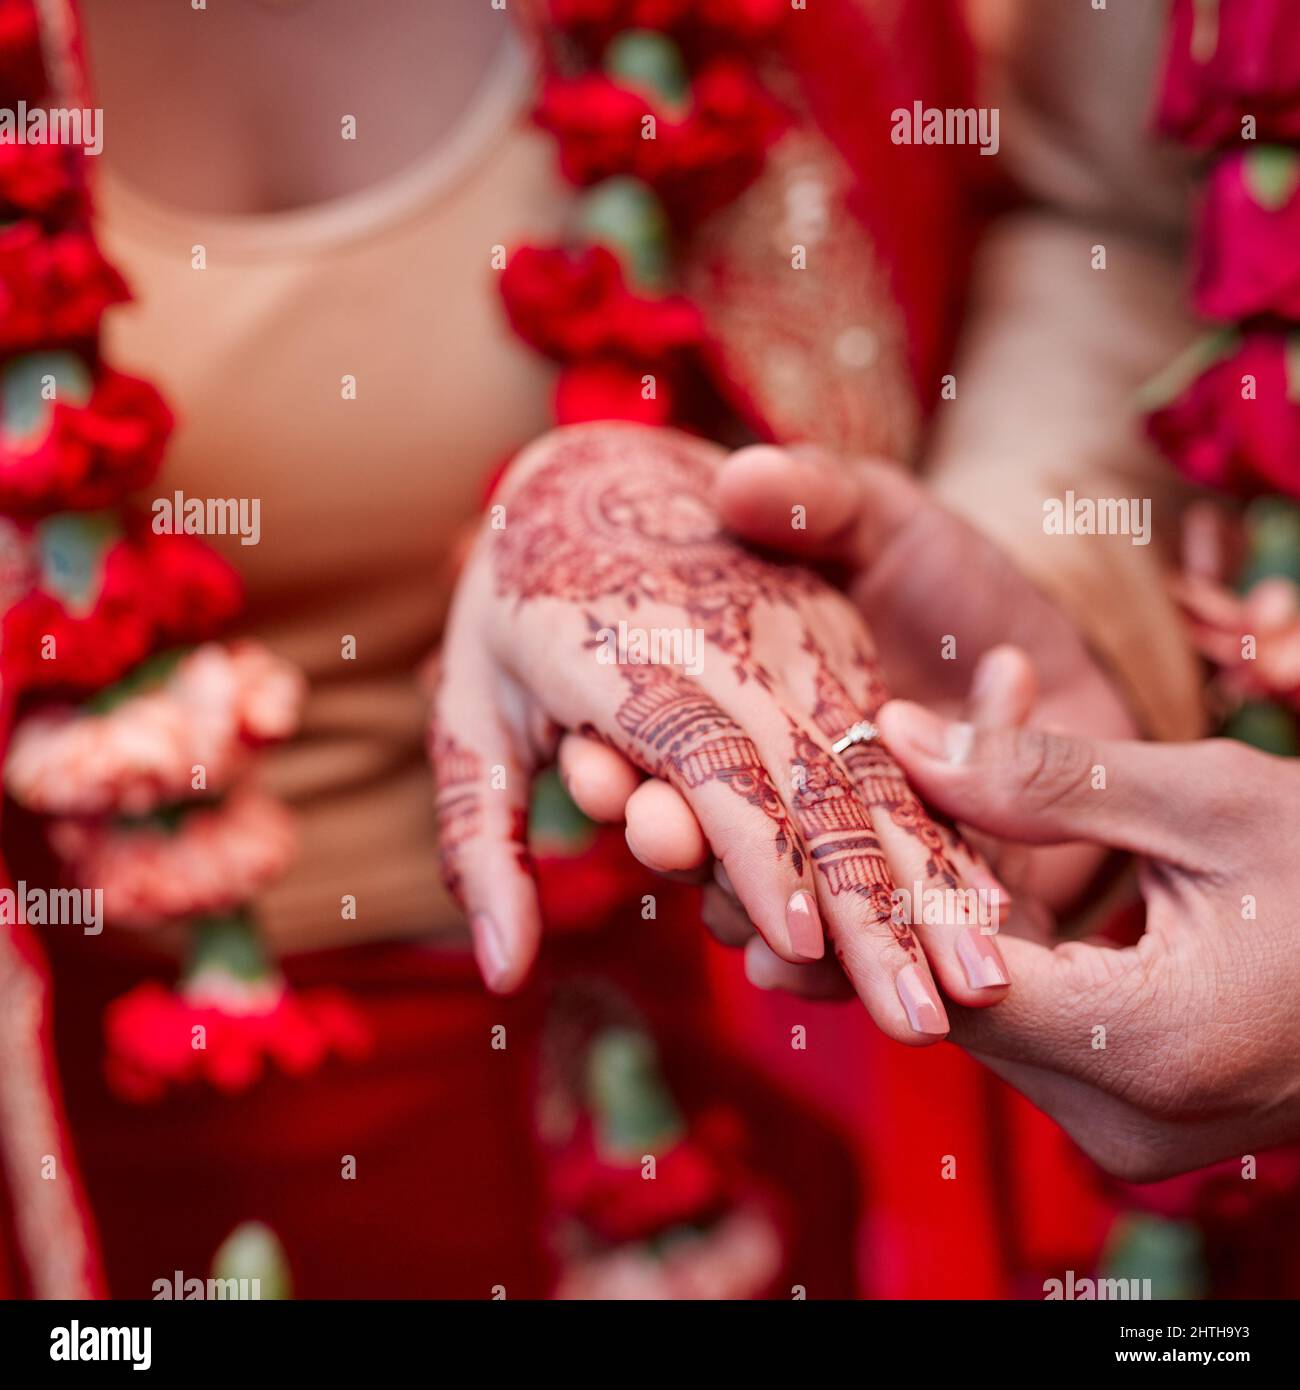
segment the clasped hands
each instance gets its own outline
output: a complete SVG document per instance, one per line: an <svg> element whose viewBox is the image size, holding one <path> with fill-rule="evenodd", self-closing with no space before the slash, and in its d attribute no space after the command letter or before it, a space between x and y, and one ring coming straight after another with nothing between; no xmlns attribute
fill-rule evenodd
<svg viewBox="0 0 1300 1390"><path fill-rule="evenodd" d="M547 434L513 463L463 571L444 643L433 736L444 874L470 916L477 958L490 987L507 992L525 978L542 930L525 850L527 797L533 771L556 760L574 801L593 819L626 823L629 846L652 869L706 881L704 917L719 939L743 946L754 983L824 997L856 992L882 1030L903 1043L960 1042L1056 1118L1107 1169L1132 1178L1155 1178L1298 1133L1295 996L1300 956L1282 937L1293 877L1288 811L1300 781L1289 764L1227 743L1156 747L1132 741L1130 716L1070 625L999 552L894 469L756 447L730 456L698 439L634 426L595 425ZM1049 912L1084 893L1108 849L1140 855L1148 928L1135 947L1052 942ZM865 716L883 738L832 753L838 735ZM791 559L838 572L842 592Z"/></svg>

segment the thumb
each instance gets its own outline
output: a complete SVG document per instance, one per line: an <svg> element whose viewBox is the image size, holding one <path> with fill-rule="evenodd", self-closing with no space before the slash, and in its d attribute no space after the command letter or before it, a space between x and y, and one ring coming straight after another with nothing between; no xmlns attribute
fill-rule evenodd
<svg viewBox="0 0 1300 1390"><path fill-rule="evenodd" d="M1214 821L1201 804L1215 779L1206 777L1205 758L1220 756L1213 745L1160 745L1131 741L1106 742L1072 738L1029 728L992 730L946 720L919 705L894 700L883 706L876 719L884 741L921 796L940 810L998 837L1034 844L1091 841L1193 869L1204 865Z"/></svg>
<svg viewBox="0 0 1300 1390"><path fill-rule="evenodd" d="M737 451L724 460L716 479L715 500L723 524L743 539L787 554L839 562L863 569L876 555L886 537L898 534L919 506L919 488L895 466L880 462L847 461L814 446L799 446L789 449L757 444Z"/></svg>

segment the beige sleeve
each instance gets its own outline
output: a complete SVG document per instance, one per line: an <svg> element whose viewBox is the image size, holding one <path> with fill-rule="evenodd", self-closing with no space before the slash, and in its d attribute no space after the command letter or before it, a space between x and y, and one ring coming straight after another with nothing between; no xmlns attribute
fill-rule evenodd
<svg viewBox="0 0 1300 1390"><path fill-rule="evenodd" d="M937 495L1002 546L1073 620L1117 679L1144 733L1161 739L1193 738L1202 731L1201 677L1164 583L1187 490L1143 438L1134 392L1196 335L1186 314L1181 270L1174 257L1146 237L1073 224L1056 214L1036 211L1006 218L988 236L976 268L965 339L956 367L956 399L941 403L926 468ZM1071 492L1079 499L1126 498L1149 503L1151 542L1137 545L1131 535L1049 534L1043 504ZM1090 249L1099 242L1106 247L1106 269L1093 270Z"/></svg>

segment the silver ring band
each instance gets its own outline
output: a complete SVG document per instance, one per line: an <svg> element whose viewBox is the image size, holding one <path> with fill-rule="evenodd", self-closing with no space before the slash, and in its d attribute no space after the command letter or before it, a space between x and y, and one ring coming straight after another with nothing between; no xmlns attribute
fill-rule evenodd
<svg viewBox="0 0 1300 1390"><path fill-rule="evenodd" d="M832 751L837 754L842 753L855 744L872 742L879 738L879 731L876 725L870 721L864 720L851 726L832 746Z"/></svg>

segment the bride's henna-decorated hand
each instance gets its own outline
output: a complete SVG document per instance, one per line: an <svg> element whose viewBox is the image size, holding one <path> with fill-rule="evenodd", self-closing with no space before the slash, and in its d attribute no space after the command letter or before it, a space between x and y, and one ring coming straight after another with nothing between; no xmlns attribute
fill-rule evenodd
<svg viewBox="0 0 1300 1390"><path fill-rule="evenodd" d="M445 874L469 913L479 962L491 987L507 991L522 981L536 952L541 927L525 849L529 781L535 768L553 758L561 730L581 730L675 791L689 807L748 915L773 951L792 963L823 956L823 922L853 984L882 1029L899 1040L918 1044L943 1037L949 1025L930 967L952 999L974 1007L998 1001L1008 981L995 948L957 887L989 883L953 834L932 821L879 744L857 745L838 758L829 746L848 726L872 714L884 698L861 619L848 601L806 570L762 560L722 535L711 500L722 450L686 436L626 424L558 430L526 450L511 468L462 574L446 635L433 738ZM916 922L894 887L913 897L916 886L954 907L944 922Z"/></svg>
<svg viewBox="0 0 1300 1390"><path fill-rule="evenodd" d="M881 462L837 460L809 447L791 451L757 445L730 455L719 469L714 497L723 522L739 539L805 562L834 567L849 596L869 621L882 672L892 693L949 715L959 714L976 667L994 648L1010 643L1024 651L1039 679L1024 720L1031 726L1105 738L1132 738L1138 731L1124 704L1066 616L1038 591L1006 554L948 510L899 468ZM1058 911L1072 905L1093 880L1105 853L1095 845L1037 847L1003 846L980 840L999 877L1015 896L1040 900ZM645 787L627 805L628 839L651 866L685 871L705 857L684 808L666 789ZM576 800L599 819L607 818L603 786L618 786L617 771L575 739L562 748L562 766L573 767ZM652 808L655 825L674 827L671 836L659 831L646 852L647 808Z"/></svg>

